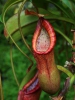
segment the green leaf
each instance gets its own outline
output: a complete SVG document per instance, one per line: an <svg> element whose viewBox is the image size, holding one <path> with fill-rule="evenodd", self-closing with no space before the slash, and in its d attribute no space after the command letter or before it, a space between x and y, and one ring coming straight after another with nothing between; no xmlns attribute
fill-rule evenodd
<svg viewBox="0 0 75 100"><path fill-rule="evenodd" d="M8 0L5 5L4 5L3 12L2 12L2 21L3 20L8 9L13 5L17 3L22 2L23 0ZM39 1L36 1L36 0L31 1L35 4L35 6L37 6L37 7L42 7L42 8L45 8L45 6L44 5L48 2L45 0L45 1L41 0L41 1L40 0ZM40 1L40 2L39 1ZM40 3L41 2L41 3Z"/></svg>
<svg viewBox="0 0 75 100"><path fill-rule="evenodd" d="M13 5L22 1L24 0L8 0L4 6L2 14L2 20L4 20L5 15L8 9Z"/></svg>
<svg viewBox="0 0 75 100"><path fill-rule="evenodd" d="M23 34L26 35L33 33L33 32L35 29L36 23L35 22L37 21L37 17L35 16L25 16L24 12L22 12L20 16L21 17L20 20ZM19 31L18 24L18 17L19 16L15 15L13 17L8 20L6 24L7 29L8 33L7 31L8 36L7 34L6 38L9 39L9 34L13 36L11 37L16 41L20 39L21 39L21 35ZM12 24L11 25L11 23L12 23ZM15 23L15 24L14 25L14 23Z"/></svg>
<svg viewBox="0 0 75 100"><path fill-rule="evenodd" d="M51 15L53 16L50 15L48 16L45 17L45 18L50 20L54 20L52 19L57 20L64 21L68 23L75 24L74 20L70 18L62 17L55 16Z"/></svg>
<svg viewBox="0 0 75 100"><path fill-rule="evenodd" d="M73 1L67 0L61 0L72 12L74 15L75 17L75 3L71 2Z"/></svg>
<svg viewBox="0 0 75 100"><path fill-rule="evenodd" d="M37 19L38 21L38 17L29 15L25 16L24 12L22 12L20 16L21 18L20 19L22 30L22 31L24 35L25 36L29 34L33 34L35 30ZM10 34L14 40L15 41L17 41L21 39L21 35L19 31L18 24L18 15L15 15L9 19L6 24L7 29L7 33L6 31L7 35L6 38L12 43L11 39L9 37ZM53 20L58 20L67 22L73 24L75 24L74 22L75 21L69 18L54 16L53 17L53 13L51 16L51 14L48 16L46 16L44 17L50 21Z"/></svg>
<svg viewBox="0 0 75 100"><path fill-rule="evenodd" d="M25 15L24 11L23 11L20 16L20 20L23 34L26 36L26 35L31 34L34 32L36 25L36 21L37 23L38 17L37 16L27 15L25 17ZM18 24L18 15L17 14L15 15L9 19L6 23L6 27L8 32L6 32L7 34L6 38L9 40L9 33L11 35L15 42L16 41L20 39L21 39L21 35L19 31ZM42 14L49 14L49 12L43 9L39 8L39 12ZM11 25L11 23L12 23L12 24ZM15 23L15 24L14 25L14 23ZM10 39L10 41L11 41L11 40Z"/></svg>
<svg viewBox="0 0 75 100"><path fill-rule="evenodd" d="M47 0L32 0L32 1L35 6L36 7L41 8L45 8L46 9L48 4Z"/></svg>
<svg viewBox="0 0 75 100"><path fill-rule="evenodd" d="M63 7L61 2L57 2L50 0L46 0L49 2L53 4L64 13L67 17L71 17L68 12L67 12L65 7ZM67 0L65 0L65 1L66 1Z"/></svg>
<svg viewBox="0 0 75 100"><path fill-rule="evenodd" d="M61 31L58 27L54 27L55 31L64 37L67 42L72 46L72 41L64 34L62 30Z"/></svg>
<svg viewBox="0 0 75 100"><path fill-rule="evenodd" d="M0 15L0 22L2 22L2 15Z"/></svg>

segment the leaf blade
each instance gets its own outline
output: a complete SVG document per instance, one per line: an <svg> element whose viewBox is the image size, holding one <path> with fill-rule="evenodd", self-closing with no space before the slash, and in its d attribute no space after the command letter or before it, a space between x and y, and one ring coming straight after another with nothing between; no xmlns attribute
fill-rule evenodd
<svg viewBox="0 0 75 100"><path fill-rule="evenodd" d="M72 12L75 17L75 5L72 1L68 0L61 0Z"/></svg>
<svg viewBox="0 0 75 100"><path fill-rule="evenodd" d="M24 13L25 12L21 13L21 21L20 19L22 29L24 36L25 36L31 33L32 34L34 32L37 20L38 20L38 17L29 15L25 16ZM9 40L9 34L13 36L12 37L15 41L19 41L17 40L21 39L21 35L20 35L18 27L18 22L17 24L18 20L17 22L18 18L17 17L19 16L16 16L18 15L14 16L7 21L6 26L9 33L8 34L6 38ZM50 14L49 16L45 16L46 19L50 21L53 20L57 20L64 21L71 24L75 24L74 22L75 21L69 18L63 17L54 16ZM15 26L14 24L15 22ZM11 25L11 23L12 23L12 24ZM12 41L11 42L12 44Z"/></svg>
<svg viewBox="0 0 75 100"><path fill-rule="evenodd" d="M4 20L5 15L8 9L13 5L22 1L24 0L7 0L9 1L5 3L7 4L5 4L2 12L2 20Z"/></svg>
<svg viewBox="0 0 75 100"><path fill-rule="evenodd" d="M67 17L71 17L66 11L66 9L62 6L61 2L55 3L55 1L50 0L46 0L49 2L53 4L54 5L64 13Z"/></svg>

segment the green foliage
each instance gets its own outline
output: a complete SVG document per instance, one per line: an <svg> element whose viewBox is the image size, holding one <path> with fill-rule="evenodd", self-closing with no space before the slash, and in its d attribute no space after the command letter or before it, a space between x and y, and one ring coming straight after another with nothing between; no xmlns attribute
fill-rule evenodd
<svg viewBox="0 0 75 100"><path fill-rule="evenodd" d="M63 6L65 4L72 12L75 17L74 9L75 11L75 8L74 3L69 0L60 0L63 2Z"/></svg>
<svg viewBox="0 0 75 100"><path fill-rule="evenodd" d="M0 16L0 22L2 22L1 15Z"/></svg>
<svg viewBox="0 0 75 100"><path fill-rule="evenodd" d="M71 32L71 29L74 29L75 25L75 6L75 0L57 0L57 2L54 1L56 0L27 0L34 4L34 7L38 8L39 13L43 14L47 14L47 16L45 16L46 19L50 21L50 22L53 26L55 30L57 38L57 41L55 49L55 53L56 63L64 66L66 60L70 60L72 56L72 51L71 53L72 46L71 48L72 44L71 40L73 40L73 36ZM18 87L15 81L12 70L10 62L10 45L7 40L8 40L11 42L12 42L9 35L12 35L12 36L19 46L34 62L35 64L35 61L32 54L30 52L27 47L26 47L21 39L21 34L20 36L19 31L17 20L18 22L18 15L14 16L11 18L9 19L9 15L10 16L11 16L11 10L7 10L13 5L21 2L24 0L8 0L3 8L3 10L2 17L0 14L0 72L2 75L2 77L4 100L17 100L18 91L19 91ZM13 58L15 67L15 71L18 79L19 81L20 84L27 73L26 71L30 64L29 60L24 56L22 54L13 44ZM31 46L32 35L33 35L38 18L34 16L25 16L23 11L23 16L21 12L21 24L23 35L25 36L27 43ZM8 39L5 39L3 32L4 28L2 21L5 23L5 18L6 18L10 20L7 21L6 24L6 26L9 33L9 34L6 38ZM67 93L66 97L68 98L65 100L73 100L74 96L73 88ZM40 100L50 100L49 97L49 95L44 92L42 92ZM61 87L62 89L65 80L67 76L64 74L62 74L61 77ZM8 11L8 14L10 14L5 17L5 16ZM17 37L18 35L19 33L19 36L20 37ZM15 22L15 26L14 24ZM15 11L15 8L14 9Z"/></svg>

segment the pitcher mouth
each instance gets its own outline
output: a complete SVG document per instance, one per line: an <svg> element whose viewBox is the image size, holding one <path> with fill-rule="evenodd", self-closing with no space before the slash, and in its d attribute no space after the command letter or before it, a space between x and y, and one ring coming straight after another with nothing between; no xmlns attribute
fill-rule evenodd
<svg viewBox="0 0 75 100"><path fill-rule="evenodd" d="M56 42L56 38L55 33L53 28L49 22L43 18L40 18L37 24L36 30L35 30L32 42L32 46L34 51L35 52L39 54L46 54L51 51L54 47Z"/></svg>
<svg viewBox="0 0 75 100"><path fill-rule="evenodd" d="M25 94L29 94L34 92L38 90L40 88L38 78L26 89Z"/></svg>
<svg viewBox="0 0 75 100"><path fill-rule="evenodd" d="M46 30L43 28L42 28L39 35L38 36L36 42L36 50L39 52L45 52L49 49L50 45L50 37Z"/></svg>
<svg viewBox="0 0 75 100"><path fill-rule="evenodd" d="M38 76L37 72L36 74L33 78L33 79L29 81L29 83L25 85L23 89L24 93L28 95L29 94L33 93L40 89L40 85L39 82L37 74Z"/></svg>

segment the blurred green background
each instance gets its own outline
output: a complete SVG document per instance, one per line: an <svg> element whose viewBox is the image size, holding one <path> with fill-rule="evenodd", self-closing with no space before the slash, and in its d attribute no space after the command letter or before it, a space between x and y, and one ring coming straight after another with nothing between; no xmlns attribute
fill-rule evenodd
<svg viewBox="0 0 75 100"><path fill-rule="evenodd" d="M4 100L17 100L18 91L18 87L15 81L12 70L10 60L10 45L4 36L4 27L2 23L0 21L0 71L2 80L2 84L3 90ZM66 60L70 60L72 56L71 48L70 46L62 36L57 33L56 32L57 40L57 41L55 49L55 53L56 63L60 65L64 66ZM23 78L26 74L26 71L30 64L28 59L21 54L13 44L13 59L15 67L15 70L17 77L19 81L20 82L21 82ZM72 34L69 34L70 29L71 29L70 24L68 24L66 25L63 21L63 23L59 21L60 22L56 21L52 23L54 25L56 23L64 30L64 26L65 27L65 31L68 31L66 32L65 32L67 36L70 35L69 36L72 40ZM18 41L17 43L21 48L30 58L34 60L33 56L29 51L25 45L23 44L22 40ZM73 89L72 87L71 91L70 89L66 96L68 98L65 100L73 100L75 92L74 94ZM42 92L40 100L50 100L49 97L49 95L44 92ZM62 73L61 76L61 87L62 89L65 80L67 76L66 75ZM7 14L6 19L10 19L9 18L12 14L13 12L14 14L15 7L13 8L11 8ZM5 0L0 0L0 14L2 13L3 5L5 4ZM31 44L32 36L33 35L28 35L30 36L26 36L26 37L28 44ZM53 5L52 7L53 11L57 10ZM0 17L1 19L1 15ZM63 28L62 26L63 24ZM68 29L69 27L69 31Z"/></svg>

